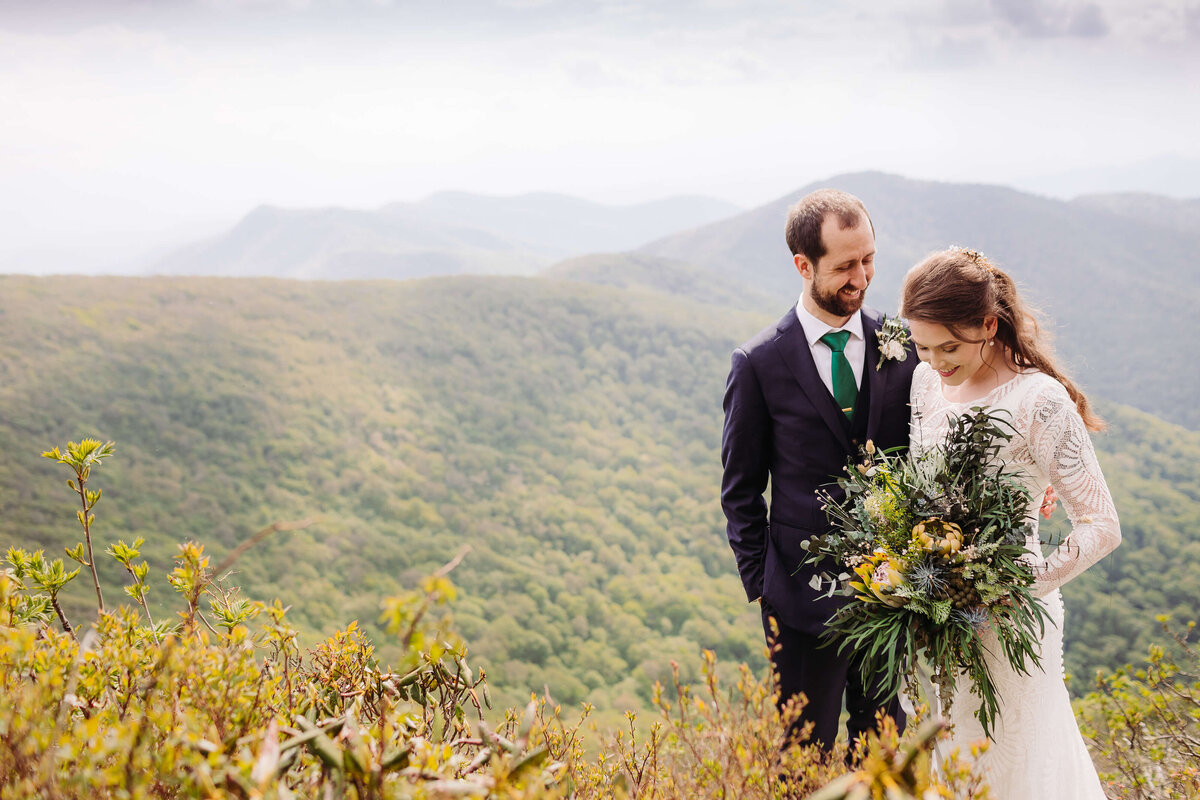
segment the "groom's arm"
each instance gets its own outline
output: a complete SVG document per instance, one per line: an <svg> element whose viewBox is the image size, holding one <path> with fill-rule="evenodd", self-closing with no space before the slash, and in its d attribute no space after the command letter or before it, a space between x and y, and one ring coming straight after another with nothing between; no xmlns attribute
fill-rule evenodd
<svg viewBox="0 0 1200 800"><path fill-rule="evenodd" d="M721 499L727 522L727 534L748 599L753 602L762 596L768 529L767 505L764 497L769 475L771 421L758 379L746 351L739 349L734 351L723 404L725 417L722 442L723 481Z"/></svg>

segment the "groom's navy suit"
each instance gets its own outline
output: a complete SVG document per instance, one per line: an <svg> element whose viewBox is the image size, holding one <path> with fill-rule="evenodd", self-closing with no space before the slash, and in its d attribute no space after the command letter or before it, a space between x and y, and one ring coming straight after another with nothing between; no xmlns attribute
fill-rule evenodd
<svg viewBox="0 0 1200 800"><path fill-rule="evenodd" d="M855 687L857 668L838 655L836 645L816 650L825 623L846 598L826 596L809 584L815 574L835 567L829 562L807 567L801 541L831 529L817 489L828 488L840 499L833 481L868 438L880 449L907 446L909 431L909 389L917 358L910 352L904 361L888 360L876 371L880 358L876 333L883 322L879 313L863 307L862 317L866 354L853 422L849 422L822 381L796 310L792 308L783 318L734 351L724 402L722 505L727 519L727 533L749 601L761 598L764 617L773 616L781 626L780 652L773 657L784 700L801 690L809 697L803 719L814 721L814 740L831 747L845 688L851 737L871 727L876 704L869 688ZM895 717L901 715L894 698L883 707ZM771 490L769 513L764 496L769 478Z"/></svg>

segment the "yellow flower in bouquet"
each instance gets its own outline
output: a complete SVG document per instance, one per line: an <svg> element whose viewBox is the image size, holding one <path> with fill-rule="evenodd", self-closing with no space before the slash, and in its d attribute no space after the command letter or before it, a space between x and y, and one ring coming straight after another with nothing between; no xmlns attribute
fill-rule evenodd
<svg viewBox="0 0 1200 800"><path fill-rule="evenodd" d="M906 601L903 597L895 596L894 591L903 584L904 580L899 561L882 549L877 549L873 555L854 569L860 580L850 583L850 587L855 591L859 599L865 602L878 602L896 608L904 605Z"/></svg>
<svg viewBox="0 0 1200 800"><path fill-rule="evenodd" d="M931 518L920 523L912 528L913 540L920 550L931 553L937 553L945 556L958 553L962 549L964 542L963 531L959 525L936 518Z"/></svg>

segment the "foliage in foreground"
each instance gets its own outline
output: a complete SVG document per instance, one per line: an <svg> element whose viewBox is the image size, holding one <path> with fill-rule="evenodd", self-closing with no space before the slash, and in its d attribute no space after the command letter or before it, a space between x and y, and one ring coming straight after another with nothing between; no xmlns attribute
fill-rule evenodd
<svg viewBox="0 0 1200 800"><path fill-rule="evenodd" d="M456 597L449 563L413 591L384 601L380 621L402 653L392 668L381 668L370 641L353 622L304 654L282 604L246 600L222 580L243 549L287 525L269 526L213 568L200 544L180 544L167 582L178 595L176 616L154 621L145 600L155 585L135 542L109 544L104 550L130 577L123 591L136 605L106 605L96 567L95 510L102 493L87 486L91 471L113 452L110 444L86 440L45 454L70 468L84 540L65 552L81 566L69 572L61 560L11 547L0 576L0 798L142 797L555 798L786 798L986 798L987 791L963 764L946 763L937 779L928 755L937 727L915 725L902 737L889 724L867 742L859 769L846 775L841 746L826 758L810 747L778 748L798 709L777 710L772 687L743 665L730 685L721 685L715 654L706 650L696 686L674 674L669 691L655 690L656 719L646 726L628 713L628 728L611 735L597 753L585 745L590 707L569 722L548 695L517 711L491 714L485 678L468 664L466 645L453 633L445 605ZM1174 634L1174 648L1152 647L1146 666L1100 677L1097 690L1080 703L1079 716L1111 795L1139 800L1200 797L1200 653L1186 635ZM73 624L58 602L59 591L81 575L91 575L98 613L89 626Z"/></svg>
<svg viewBox="0 0 1200 800"><path fill-rule="evenodd" d="M1129 667L1097 678L1097 689L1080 702L1078 715L1085 735L1091 741L1102 775L1118 796L1127 800L1171 800L1200 797L1200 652L1187 636L1171 630L1165 616L1159 619L1172 642L1170 648L1154 644L1142 668ZM1191 635L1196 623L1188 623L1187 633Z"/></svg>
<svg viewBox="0 0 1200 800"><path fill-rule="evenodd" d="M676 671L673 695L655 695L660 718L646 729L633 718L597 755L586 751L583 734L589 708L570 724L547 696L488 725L485 676L474 673L442 607L456 593L447 575L454 563L424 581L420 590L384 601L383 625L402 645L400 666L381 670L368 640L353 622L304 655L300 653L284 607L244 600L221 580L239 551L214 568L199 544L181 544L168 580L183 602L175 620L153 622L145 605L149 574L135 543L118 542L105 550L133 579L124 590L137 606L106 607L96 571L93 535L99 492L86 488L91 471L113 452L110 444L86 440L45 455L72 468L85 541L66 552L82 566L69 573L60 561L12 547L0 572L0 691L7 701L0 715L0 798L55 797L348 797L352 798L529 797L715 797L772 798L804 796L845 773L842 749L825 758L808 747L778 748L798 708L777 709L771 687L743 666L733 687L720 686L715 655L706 651L701 686L685 686ZM831 789L901 797L973 797L932 781L924 741L903 742L892 727L870 742L862 769ZM63 614L56 595L87 566L96 590L98 616L84 635Z"/></svg>
<svg viewBox="0 0 1200 800"><path fill-rule="evenodd" d="M486 687L467 664L465 647L430 637L403 670L379 670L371 646L352 623L302 658L278 605L260 609L266 621L255 634L242 622L215 634L189 615L159 640L137 612L127 607L100 614L94 631L78 642L68 633L18 620L31 597L11 570L0 577L0 689L11 702L0 721L0 797L384 797L771 798L804 796L842 775L842 747L826 758L806 746L778 750L792 710L781 716L770 687L743 667L734 687L719 686L713 654L706 653L704 686L696 690L676 682L672 699L659 698L660 718L644 733L629 714L629 729L617 732L597 756L587 753L582 730L587 711L570 723L544 698L490 726L485 720ZM893 764L896 751L917 752L914 744L902 745L893 727L871 742L863 772L841 778L856 785L912 788L896 797L974 797L934 783L926 755ZM439 578L440 588L389 602L398 622L412 626L416 610L450 597L449 583ZM181 546L180 571L188 571L188 559L203 552L194 545Z"/></svg>

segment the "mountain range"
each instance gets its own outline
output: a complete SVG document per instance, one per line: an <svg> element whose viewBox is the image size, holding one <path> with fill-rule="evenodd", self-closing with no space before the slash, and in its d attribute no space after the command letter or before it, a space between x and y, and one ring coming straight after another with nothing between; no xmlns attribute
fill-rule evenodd
<svg viewBox="0 0 1200 800"><path fill-rule="evenodd" d="M458 192L440 192L416 203L393 203L373 211L338 208L292 209L264 206L253 210L225 234L170 252L144 269L149 274L325 279L406 278L448 274L531 274L559 259L575 255L628 250L672 232L722 218L739 210L731 203L703 197L675 197L653 202L619 206L595 203L568 196L542 193L510 197L491 197Z"/></svg>
<svg viewBox="0 0 1200 800"><path fill-rule="evenodd" d="M669 236L638 249L638 257L658 256L699 266L721 280L776 297L771 312L779 315L799 295L801 283L783 239L786 210L808 191L825 185L841 188L861 197L873 218L878 249L876 274L867 301L888 312L897 308L900 284L907 269L927 254L955 244L982 251L1015 277L1028 299L1043 312L1067 367L1092 392L1194 429L1200 426L1200 407L1191 400L1200 393L1200 372L1195 367L1189 319L1200 302L1200 273L1193 258L1200 249L1200 225L1195 224L1200 202L1141 195L1098 196L1063 202L995 186L930 183L877 173L859 173L831 178L734 217Z"/></svg>
<svg viewBox="0 0 1200 800"><path fill-rule="evenodd" d="M841 187L862 197L873 217L880 256L869 301L886 311L895 310L904 271L929 252L957 243L982 251L1013 275L1045 316L1068 369L1096 393L1194 429L1200 426L1200 407L1190 401L1200 392L1200 371L1190 367L1190 344L1185 321L1200 298L1200 273L1192 264L1192 254L1200 250L1200 201L1132 193L1082 196L1066 202L998 186L923 182L881 173L854 173L813 184L757 208L738 213L722 201L681 197L635 206L607 206L556 194L492 197L450 192L435 194L418 203L394 203L375 210L258 208L224 235L175 251L150 269L157 274L290 277L331 279L408 278L455 274L534 274L627 287L636 285L731 307L779 315L799 293L800 283L781 235L787 209L806 192L823 185ZM1153 335L1141 333L1153 319Z"/></svg>

